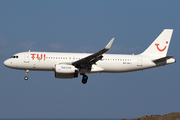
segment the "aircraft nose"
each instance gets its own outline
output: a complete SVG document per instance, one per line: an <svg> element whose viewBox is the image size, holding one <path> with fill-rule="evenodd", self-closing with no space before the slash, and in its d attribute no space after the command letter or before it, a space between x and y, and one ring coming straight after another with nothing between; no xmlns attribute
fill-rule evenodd
<svg viewBox="0 0 180 120"><path fill-rule="evenodd" d="M7 66L7 60L4 61L4 66Z"/></svg>
<svg viewBox="0 0 180 120"><path fill-rule="evenodd" d="M4 66L8 67L9 66L8 62L9 64L8 60L5 60L4 62Z"/></svg>

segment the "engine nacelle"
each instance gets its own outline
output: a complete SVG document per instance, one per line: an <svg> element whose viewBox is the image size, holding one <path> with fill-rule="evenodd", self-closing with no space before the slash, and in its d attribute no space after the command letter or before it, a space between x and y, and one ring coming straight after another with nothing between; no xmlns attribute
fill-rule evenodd
<svg viewBox="0 0 180 120"><path fill-rule="evenodd" d="M58 78L64 78L65 79L78 77L78 69L71 65L60 64L56 64L58 65L55 65L55 77Z"/></svg>

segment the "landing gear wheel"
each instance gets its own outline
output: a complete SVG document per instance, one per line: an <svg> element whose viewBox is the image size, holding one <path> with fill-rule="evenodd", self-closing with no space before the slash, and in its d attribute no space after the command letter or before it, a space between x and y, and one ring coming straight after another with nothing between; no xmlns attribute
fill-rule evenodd
<svg viewBox="0 0 180 120"><path fill-rule="evenodd" d="M24 78L27 82L28 78L29 70L26 70L26 76Z"/></svg>
<svg viewBox="0 0 180 120"><path fill-rule="evenodd" d="M87 83L88 76L84 75L83 74L82 83L85 84Z"/></svg>
<svg viewBox="0 0 180 120"><path fill-rule="evenodd" d="M82 83L85 84L87 83L87 80L82 80Z"/></svg>
<svg viewBox="0 0 180 120"><path fill-rule="evenodd" d="M24 79L27 80L28 80L28 76L25 76Z"/></svg>
<svg viewBox="0 0 180 120"><path fill-rule="evenodd" d="M88 76L87 75L83 75L83 79L86 80L88 79Z"/></svg>

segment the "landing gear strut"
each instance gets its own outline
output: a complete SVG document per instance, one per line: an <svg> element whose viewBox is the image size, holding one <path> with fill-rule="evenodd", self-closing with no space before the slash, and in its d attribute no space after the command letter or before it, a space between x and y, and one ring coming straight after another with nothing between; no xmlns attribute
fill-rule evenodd
<svg viewBox="0 0 180 120"><path fill-rule="evenodd" d="M84 84L86 84L88 79L88 76L84 74L83 73L82 82Z"/></svg>
<svg viewBox="0 0 180 120"><path fill-rule="evenodd" d="M26 70L26 76L24 78L25 80L29 80L28 79L29 70Z"/></svg>

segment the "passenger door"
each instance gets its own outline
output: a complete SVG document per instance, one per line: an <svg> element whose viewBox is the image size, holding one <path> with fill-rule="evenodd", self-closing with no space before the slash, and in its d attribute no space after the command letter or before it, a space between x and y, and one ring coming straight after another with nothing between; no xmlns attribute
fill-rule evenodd
<svg viewBox="0 0 180 120"><path fill-rule="evenodd" d="M137 66L143 66L143 63L142 58L143 57L139 56L137 58Z"/></svg>
<svg viewBox="0 0 180 120"><path fill-rule="evenodd" d="M29 53L25 53L24 56L24 63L29 63L29 58L30 60L29 56Z"/></svg>

